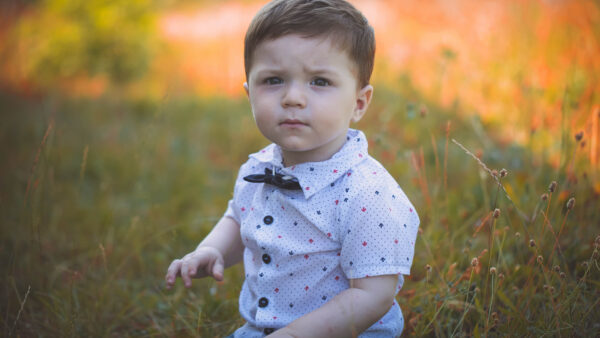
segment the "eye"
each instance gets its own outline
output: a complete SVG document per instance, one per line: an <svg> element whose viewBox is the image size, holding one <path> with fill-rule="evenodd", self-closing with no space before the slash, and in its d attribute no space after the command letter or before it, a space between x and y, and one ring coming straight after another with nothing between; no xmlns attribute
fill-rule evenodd
<svg viewBox="0 0 600 338"><path fill-rule="evenodd" d="M277 77L269 77L264 80L264 82L265 84L270 85L277 85L283 83L283 81L281 78Z"/></svg>
<svg viewBox="0 0 600 338"><path fill-rule="evenodd" d="M329 86L330 84L330 83L327 79L321 78L314 78L316 79L312 80L310 84L316 86Z"/></svg>

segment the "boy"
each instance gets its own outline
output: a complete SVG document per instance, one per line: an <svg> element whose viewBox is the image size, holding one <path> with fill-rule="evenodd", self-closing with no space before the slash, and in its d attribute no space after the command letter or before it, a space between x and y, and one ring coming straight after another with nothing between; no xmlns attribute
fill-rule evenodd
<svg viewBox="0 0 600 338"><path fill-rule="evenodd" d="M222 281L224 269L243 260L246 274L239 301L240 313L248 322L234 333L234 337L337 337L386 337L399 336L403 327L402 313L394 298L403 281L402 274L409 274L419 220L414 208L398 185L382 166L367 154L367 141L363 133L349 128L350 123L359 121L366 111L373 93L369 80L372 71L375 46L373 30L361 13L344 0L274 0L261 9L250 25L245 41L246 90L258 128L273 144L252 155L240 169L233 197L225 214L196 250L170 264L166 277L167 287L171 288L179 275L187 288L191 286L191 278L210 276Z"/></svg>

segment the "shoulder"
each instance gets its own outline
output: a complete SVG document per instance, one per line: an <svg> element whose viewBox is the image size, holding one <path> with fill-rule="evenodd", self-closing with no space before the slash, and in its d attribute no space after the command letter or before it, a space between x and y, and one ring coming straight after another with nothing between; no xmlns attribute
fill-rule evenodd
<svg viewBox="0 0 600 338"><path fill-rule="evenodd" d="M350 176L346 177L345 185L348 190L350 201L350 205L355 209L362 209L369 206L382 211L389 210L393 210L392 214L399 212L414 219L413 221L418 224L418 217L414 207L406 195L401 187L391 174L376 160L369 156L352 169Z"/></svg>

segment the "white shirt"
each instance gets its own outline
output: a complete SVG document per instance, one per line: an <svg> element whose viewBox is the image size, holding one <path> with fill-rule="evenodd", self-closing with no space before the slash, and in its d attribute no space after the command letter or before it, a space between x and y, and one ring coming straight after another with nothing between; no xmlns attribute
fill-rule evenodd
<svg viewBox="0 0 600 338"><path fill-rule="evenodd" d="M340 292L349 288L349 279L395 274L399 275L398 291L403 284L403 275L410 274L419 219L415 209L393 177L367 152L368 142L362 131L349 129L346 144L327 161L304 163L284 169L280 147L273 144L250 156L248 161L241 166L234 190L234 195L225 214L238 222L245 247L244 262L246 277L239 300L239 310L248 323L236 331L234 337L262 337L266 328L277 329L287 325L299 317L320 307ZM404 322L399 306L394 302L389 312L359 337L391 337L400 335ZM288 190L264 183L251 183L243 180L244 176L264 173L266 167L298 179L302 190Z"/></svg>

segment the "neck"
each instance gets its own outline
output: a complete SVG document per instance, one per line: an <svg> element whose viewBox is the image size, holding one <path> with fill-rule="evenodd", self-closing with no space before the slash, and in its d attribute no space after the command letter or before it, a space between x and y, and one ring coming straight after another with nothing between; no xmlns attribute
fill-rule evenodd
<svg viewBox="0 0 600 338"><path fill-rule="evenodd" d="M318 148L307 151L293 151L281 149L284 167L289 167L300 164L310 162L321 162L329 159L342 148L346 141L346 133L343 137L339 137L333 142L327 144L327 146L323 146Z"/></svg>

